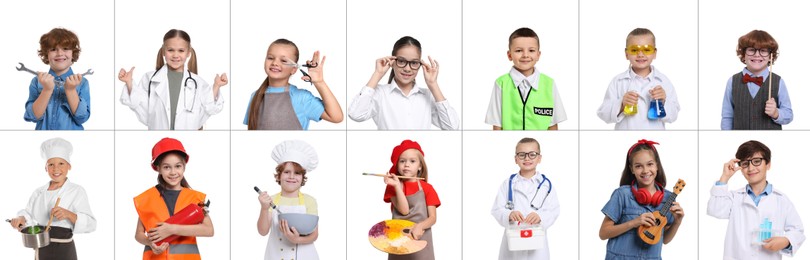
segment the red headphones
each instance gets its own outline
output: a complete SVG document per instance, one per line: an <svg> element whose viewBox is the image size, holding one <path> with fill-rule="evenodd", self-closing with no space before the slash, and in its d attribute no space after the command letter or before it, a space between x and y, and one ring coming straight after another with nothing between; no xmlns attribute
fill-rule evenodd
<svg viewBox="0 0 810 260"><path fill-rule="evenodd" d="M641 205L651 205L656 207L660 204L663 199L664 195L664 190L663 185L657 182L654 184L659 188L655 193L651 195L647 189L642 189L640 190L636 189L636 182L634 179L631 183L631 190L637 202Z"/></svg>

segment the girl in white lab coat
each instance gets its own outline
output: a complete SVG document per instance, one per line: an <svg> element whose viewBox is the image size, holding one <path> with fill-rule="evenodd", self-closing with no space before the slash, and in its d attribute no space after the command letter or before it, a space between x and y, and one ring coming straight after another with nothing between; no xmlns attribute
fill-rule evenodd
<svg viewBox="0 0 810 260"><path fill-rule="evenodd" d="M18 217L11 220L11 226L18 230L26 226L40 225L45 226L53 214L50 233L50 242L48 246L41 248L36 251L40 260L58 259L65 260L77 260L77 252L72 238L74 233L88 233L96 230L96 222L89 205L88 197L84 189L77 184L68 181L67 176L71 169L70 158L72 151L72 144L61 138L53 138L43 142L41 146L41 156L46 160L45 169L51 179L48 184L38 188L33 192L25 209L18 212Z"/></svg>
<svg viewBox="0 0 810 260"><path fill-rule="evenodd" d="M518 226L519 223L530 226L540 224L545 231L555 222L560 213L560 207L555 190L552 189L552 185L545 175L538 172L537 167L542 157L539 142L532 138L523 138L517 143L515 151L515 162L520 168L519 173L512 174L500 186L498 194L492 207L491 213L498 223L506 229ZM535 234L544 236L541 248L532 250L509 251L507 233L505 229L500 249L499 259L540 260L550 259L548 241L546 234ZM513 194L510 201L509 193Z"/></svg>
<svg viewBox="0 0 810 260"><path fill-rule="evenodd" d="M229 82L225 73L215 75L213 87L197 75L197 64L195 51L191 46L190 36L184 31L176 29L172 29L163 36L163 44L158 53L155 71L146 72L137 85L133 85L132 78L134 67L127 71L122 68L119 72L118 79L126 84L120 99L121 103L127 106L135 112L139 121L147 126L149 130L197 130L202 128L209 117L218 113L223 109L224 100L219 90ZM184 64L189 60L188 69Z"/></svg>
<svg viewBox="0 0 810 260"><path fill-rule="evenodd" d="M729 219L724 246L724 259L759 259L763 260L782 259L782 254L793 256L805 240L802 222L795 208L784 192L775 189L767 180L767 172L770 168L771 152L769 148L760 142L752 140L740 145L736 153L736 158L724 163L723 172L718 182L712 187L708 204L707 214L720 219ZM730 191L727 184L729 179L739 170L748 182L745 188ZM770 223L770 230L761 242L754 236L759 234L762 223Z"/></svg>
<svg viewBox="0 0 810 260"><path fill-rule="evenodd" d="M274 195L269 195L265 192L260 192L258 199L261 205L260 214L257 223L257 228L260 235L265 236L272 230L274 231L267 243L265 255L265 260L288 259L315 260L319 259L314 243L319 236L317 224L312 233L302 236L295 227L289 226L286 220L279 220L279 212L288 213L302 213L314 215L318 215L316 200L307 194L303 194L300 190L307 180L306 174L316 168L318 163L317 154L313 147L305 142L297 140L290 140L278 144L274 149L271 156L278 164L274 176L275 180L281 187L281 192ZM275 210L271 205L276 205Z"/></svg>
<svg viewBox="0 0 810 260"><path fill-rule="evenodd" d="M311 60L306 60L307 74L298 66L299 50L293 42L286 39L276 39L268 48L264 65L264 70L267 76L257 90L252 93L243 124L247 125L249 130L307 130L311 120L317 122L322 119L334 123L339 123L343 121L343 112L337 100L324 79L323 72L326 57L320 58L320 51L315 51ZM322 98L315 97L309 90L298 87L289 83L290 77L297 73L297 69L304 73L302 80L312 83Z"/></svg>
<svg viewBox="0 0 810 260"><path fill-rule="evenodd" d="M599 237L603 240L607 239L606 259L617 260L628 259L661 259L662 245L669 243L675 236L681 223L684 213L678 202L674 202L666 215L667 224L663 229L663 236L653 245L648 244L642 240L636 230L640 226L651 226L655 225L654 211L660 211L664 206L664 202L674 194L666 189L666 176L658 153L654 146L657 142L642 139L631 146L627 153L625 165L620 182L620 186L614 191L606 205L602 208L602 212L605 216L599 231Z"/></svg>

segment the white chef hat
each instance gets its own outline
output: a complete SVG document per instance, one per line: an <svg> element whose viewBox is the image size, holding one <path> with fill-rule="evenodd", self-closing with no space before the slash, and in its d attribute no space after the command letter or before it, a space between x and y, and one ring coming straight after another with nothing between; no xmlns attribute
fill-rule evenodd
<svg viewBox="0 0 810 260"><path fill-rule="evenodd" d="M52 158L61 158L70 163L70 157L72 153L73 149L72 144L68 141L64 139L58 137L56 138L48 139L41 144L41 155L43 159L47 161Z"/></svg>
<svg viewBox="0 0 810 260"><path fill-rule="evenodd" d="M318 157L314 148L304 141L298 140L287 140L276 145L272 152L271 157L279 164L287 162L295 162L302 166L307 172L310 172L316 168L318 164Z"/></svg>

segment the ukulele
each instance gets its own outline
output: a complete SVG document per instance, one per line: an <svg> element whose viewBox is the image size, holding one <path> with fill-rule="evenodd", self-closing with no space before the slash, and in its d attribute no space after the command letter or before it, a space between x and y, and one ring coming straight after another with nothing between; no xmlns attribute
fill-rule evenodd
<svg viewBox="0 0 810 260"><path fill-rule="evenodd" d="M663 230L667 223L666 214L669 214L670 209L675 199L682 190L686 183L681 179L679 179L673 189L673 193L665 202L663 207L660 210L652 212L655 219L655 225L649 227L642 225L638 227L638 236L647 244L653 245L658 243L663 235Z"/></svg>

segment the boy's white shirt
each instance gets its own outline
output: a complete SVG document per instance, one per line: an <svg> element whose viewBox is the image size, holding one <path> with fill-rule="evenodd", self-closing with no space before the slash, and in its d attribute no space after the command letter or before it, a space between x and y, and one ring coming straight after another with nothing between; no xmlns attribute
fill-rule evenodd
<svg viewBox="0 0 810 260"><path fill-rule="evenodd" d="M59 190L48 191L49 183L34 190L25 209L19 211L17 215L25 217L26 221L25 226L38 225L46 226L50 218L50 213L55 204L57 198L61 198L59 206L73 212L77 217L76 223L71 223L68 219L61 220L53 219L51 226L71 229L75 233L89 233L95 231L97 223L89 204L88 196L85 190L81 186L66 180Z"/></svg>
<svg viewBox="0 0 810 260"><path fill-rule="evenodd" d="M772 260L782 259L782 253L793 257L805 240L803 225L801 219L792 203L785 194L774 188L772 193L762 198L757 206L747 193L745 188L729 191L727 185L716 185L712 187L708 204L707 214L720 219L729 219L724 246L724 259L749 259ZM765 249L760 245L753 245L754 232L766 216L772 221L773 229L783 230L792 247L790 251L784 249L777 252L772 252Z"/></svg>
<svg viewBox="0 0 810 260"><path fill-rule="evenodd" d="M606 91L602 103L597 111L597 115L606 123L615 123L615 130L631 130L650 129L665 130L665 123L673 123L677 118L679 113L680 107L677 95L673 85L669 79L659 70L651 65L651 73L645 78L641 78L630 68L614 77L611 81ZM647 119L647 113L651 99L649 91L657 85L661 85L666 94L666 100L664 104L666 115L663 119L651 120ZM629 91L635 91L639 94L638 105L638 114L627 116L622 112L624 107L622 103L623 96Z"/></svg>
<svg viewBox="0 0 810 260"><path fill-rule="evenodd" d="M488 109L485 118L485 124L502 127L502 94L501 89L496 80L492 91ZM559 92L556 87L556 81L553 82L552 88L552 92L554 99L554 112L549 126L555 125L568 119ZM516 88L520 88L519 87L525 79L531 84L533 89L538 89L536 85L540 74L539 70L535 67L533 74L527 77L512 67L509 73L513 81Z"/></svg>
<svg viewBox="0 0 810 260"><path fill-rule="evenodd" d="M534 204L539 207L550 188L550 180L542 184L539 191L536 186L542 182L542 177L540 172L536 171L534 176L528 179L523 177L519 174L515 176L512 182L514 210L520 211L524 218L528 215L533 212L537 213L540 217L542 226L547 233L550 226L553 225L560 213L560 207L556 192L552 187L545 202L539 210L534 210L530 205L532 198L537 193ZM499 224L506 229L509 227L509 215L513 210L507 209L506 204L508 200L509 182L509 177L507 176L506 180L502 183L491 210L491 214ZM527 259L546 260L550 258L549 253L548 239L546 239L546 245L541 250L509 251L506 239L507 239L505 230L500 249L499 259Z"/></svg>

